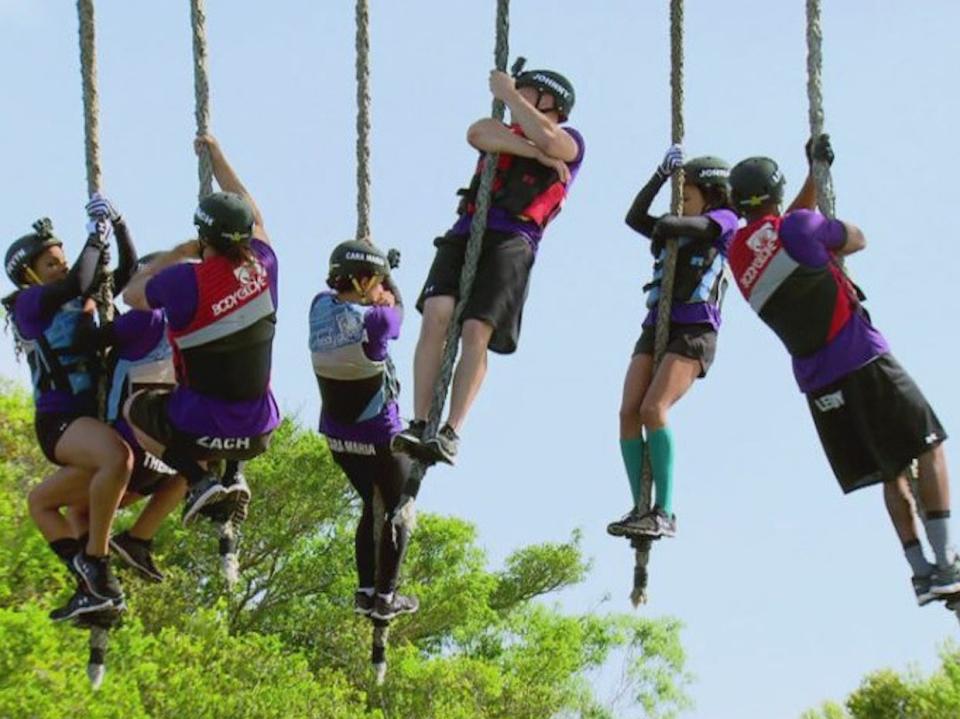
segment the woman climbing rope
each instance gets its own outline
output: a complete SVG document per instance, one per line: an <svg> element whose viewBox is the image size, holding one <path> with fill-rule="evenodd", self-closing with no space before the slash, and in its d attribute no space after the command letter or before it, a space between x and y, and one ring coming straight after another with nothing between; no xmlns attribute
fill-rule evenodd
<svg viewBox="0 0 960 719"><path fill-rule="evenodd" d="M635 505L623 518L607 526L613 536L675 536L676 520L673 510L673 435L666 418L670 408L688 391L696 379L705 377L714 359L720 320L720 307L726 284L724 277L727 248L737 228L738 218L731 208L728 183L729 165L715 157L698 157L684 164L681 147L672 145L649 182L638 193L625 219L628 226L652 240L651 250L655 258L653 281L646 286L648 312L625 377L620 414L620 441L621 451ZM661 275L666 253L665 241L679 237L679 243L667 350L657 370L653 372L654 341ZM683 216L666 215L658 219L648 214L652 201L667 179L681 167L685 175L682 190ZM653 508L642 516L637 509L641 494L641 477L645 451L649 451L655 492Z"/></svg>
<svg viewBox="0 0 960 719"><path fill-rule="evenodd" d="M182 477L140 446L120 411L128 397L141 389L171 390L175 384L172 349L167 338L165 317L162 310L130 310L103 327L92 329L81 341L97 350L111 347L108 364L110 380L105 419L127 443L134 453L134 469L120 506L129 506L148 496L147 503L130 529L110 537L110 548L127 564L149 581L162 582L163 575L154 562L151 551L152 540L166 517L175 509L186 493L186 484ZM85 531L86 507L76 506L71 508L71 518L78 536ZM160 254L154 253L140 259L138 269L144 268Z"/></svg>
<svg viewBox="0 0 960 719"><path fill-rule="evenodd" d="M169 326L179 384L171 391L146 390L134 394L125 404L124 415L142 447L184 476L189 486L182 520L188 524L204 506L232 501L242 514L251 494L244 480L225 487L217 475L200 464L209 460L246 461L266 451L272 433L281 419L269 384L277 302L277 258L269 244L260 211L212 136L198 136L194 146L198 153L209 152L215 178L222 191L202 198L194 216L199 238L181 244L152 262L130 282L123 296L128 305L140 310L164 309Z"/></svg>
<svg viewBox="0 0 960 719"><path fill-rule="evenodd" d="M919 605L960 592L960 560L949 539L950 497L946 460L942 444L948 435L917 385L892 355L888 344L861 304L862 294L837 264L837 258L863 250L867 241L858 226L815 213L816 189L811 170L795 203L781 216L780 208L785 180L776 162L767 157L751 157L735 165L730 176L733 200L748 224L736 234L730 248L730 265L743 297L782 341L791 357L795 379L803 392L827 458L844 494L882 482L886 507L913 573L913 588ZM914 459L918 459L920 500L925 511L924 524L936 563L928 563L919 540L906 473ZM826 135L807 145L808 159L831 164L834 155Z"/></svg>
<svg viewBox="0 0 960 719"><path fill-rule="evenodd" d="M114 207L104 198L95 194L88 204L88 239L74 267L69 271L61 244L47 218L34 223L33 232L16 240L6 252L5 263L6 274L18 289L3 301L16 333L18 347L25 351L31 371L36 411L35 428L40 447L48 460L65 468L55 482L45 481L32 490L29 497L30 514L55 553L63 560L78 580L78 589L66 606L50 615L61 620L87 613L124 609L124 595L108 563L108 540L115 511L129 479L132 467L132 451L112 429L97 419L96 387L99 371L97 354L74 349L78 327L93 320L93 302L86 298L99 281L98 272L111 230L117 239L119 260L113 279L116 286L123 286L136 264L136 254L126 225ZM82 547L60 509L76 504L89 505L89 536Z"/></svg>
<svg viewBox="0 0 960 719"><path fill-rule="evenodd" d="M493 195L475 282L463 315L461 355L453 380L448 418L435 437L423 437L435 386L440 373L446 332L454 313L470 228L475 208L483 155L470 186L460 192L459 218L449 233L435 241L437 252L416 307L424 314L414 360L414 421L394 440L397 449L426 460L453 463L459 447L459 432L486 373L487 349L507 355L516 350L530 275L546 225L557 215L583 159L584 141L576 130L562 127L574 105L574 88L560 73L542 70L524 72L515 77L495 69L490 75L490 91L511 110L510 126L488 117L475 122L468 130L467 141L480 152L500 153Z"/></svg>
<svg viewBox="0 0 960 719"><path fill-rule="evenodd" d="M401 427L397 402L399 388L388 352L389 341L398 339L404 310L399 291L391 279L389 258L369 243L354 240L339 244L331 254L327 284L331 290L320 292L312 301L309 316L309 346L322 400L319 431L326 436L332 455L362 499L363 509L355 534L356 565L359 583L355 598L356 613L387 621L399 614L417 612L418 599L396 593L399 571L410 534L405 526L392 527L388 517L398 503L412 463L408 457L392 453L390 443ZM381 493L384 515L374 515L374 491ZM382 523L379 551L375 544L374 522Z"/></svg>

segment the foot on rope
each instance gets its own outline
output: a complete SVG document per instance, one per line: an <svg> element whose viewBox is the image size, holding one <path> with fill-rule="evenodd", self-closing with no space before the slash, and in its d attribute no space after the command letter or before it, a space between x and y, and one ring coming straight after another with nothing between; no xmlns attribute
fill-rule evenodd
<svg viewBox="0 0 960 719"><path fill-rule="evenodd" d="M102 618L108 616L118 615L127 608L121 596L119 601L97 597L83 588L79 587L65 606L55 609L49 613L50 620L57 622L71 620L79 627L84 628L94 623L94 618Z"/></svg>
<svg viewBox="0 0 960 719"><path fill-rule="evenodd" d="M455 464L455 459L458 452L460 439L456 432L449 424L445 424L437 433L435 436L425 441L423 445L429 458L436 462L442 462L452 466Z"/></svg>
<svg viewBox="0 0 960 719"><path fill-rule="evenodd" d="M938 596L950 595L960 592L960 557L956 557L950 565L944 568L938 568L930 575L931 591L934 595Z"/></svg>
<svg viewBox="0 0 960 719"><path fill-rule="evenodd" d="M72 559L72 569L80 584L80 588L94 597L113 601L116 604L122 604L124 597L120 584L110 567L109 557L94 557L89 555L84 551L80 551Z"/></svg>
<svg viewBox="0 0 960 719"><path fill-rule="evenodd" d="M125 531L110 538L110 548L130 567L146 580L156 583L163 582L164 576L154 562L151 553L151 541L135 538Z"/></svg>
<svg viewBox="0 0 960 719"><path fill-rule="evenodd" d="M642 516L636 507L632 507L624 516L617 520L607 525L607 533L614 537L633 536L636 534L635 528L638 521Z"/></svg>
<svg viewBox="0 0 960 719"><path fill-rule="evenodd" d="M608 526L608 532L614 536L659 538L675 536L677 531L676 516L672 514L668 516L661 508L655 507L641 516L635 509L619 521Z"/></svg>
<svg viewBox="0 0 960 719"><path fill-rule="evenodd" d="M369 615L372 619L384 621L388 621L402 614L412 614L417 612L419 608L419 602L416 597L403 595L395 592L390 595L377 594L373 604L373 608Z"/></svg>
<svg viewBox="0 0 960 719"><path fill-rule="evenodd" d="M931 591L931 575L915 576L911 578L911 581L916 598L918 606L924 606L940 598ZM949 600L950 597L944 597Z"/></svg>
<svg viewBox="0 0 960 719"><path fill-rule="evenodd" d="M224 481L223 485L225 492L219 498L205 505L198 513L210 519L215 523L222 524L229 521L238 524L244 521L248 517L251 492L244 475L239 473Z"/></svg>
<svg viewBox="0 0 960 719"><path fill-rule="evenodd" d="M358 589L354 595L354 613L361 616L370 616L373 610L375 601L375 596L372 591L370 592Z"/></svg>
<svg viewBox="0 0 960 719"><path fill-rule="evenodd" d="M227 492L226 488L221 484L216 474L208 471L200 481L190 487L185 498L182 520L183 525L189 525L204 507L215 503L222 499Z"/></svg>
<svg viewBox="0 0 960 719"><path fill-rule="evenodd" d="M411 420L406 428L394 436L391 441L390 448L392 452L405 455L422 462L432 464L436 461L432 454L426 447L423 440L423 436L426 428L426 422L422 420Z"/></svg>

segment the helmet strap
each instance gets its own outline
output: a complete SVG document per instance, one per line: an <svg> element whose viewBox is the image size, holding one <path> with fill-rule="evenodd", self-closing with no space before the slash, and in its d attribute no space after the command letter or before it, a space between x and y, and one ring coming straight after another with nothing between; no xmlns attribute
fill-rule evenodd
<svg viewBox="0 0 960 719"><path fill-rule="evenodd" d="M24 274L28 281L33 284L39 285L43 284L42 280L32 267L29 266L24 269Z"/></svg>

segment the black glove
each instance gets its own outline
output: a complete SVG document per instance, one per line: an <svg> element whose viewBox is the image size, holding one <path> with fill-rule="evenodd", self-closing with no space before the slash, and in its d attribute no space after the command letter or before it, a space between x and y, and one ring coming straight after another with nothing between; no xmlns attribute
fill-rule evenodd
<svg viewBox="0 0 960 719"><path fill-rule="evenodd" d="M808 163L812 165L814 161L818 161L825 162L828 166L832 166L835 156L830 140L830 136L826 133L823 133L816 138L810 138L805 145L805 151Z"/></svg>

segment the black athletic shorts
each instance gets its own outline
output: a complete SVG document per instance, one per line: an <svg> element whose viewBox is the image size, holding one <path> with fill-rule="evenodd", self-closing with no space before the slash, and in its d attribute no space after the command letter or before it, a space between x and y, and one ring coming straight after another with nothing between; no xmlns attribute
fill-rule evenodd
<svg viewBox="0 0 960 719"><path fill-rule="evenodd" d="M698 324L671 324L666 351L678 355L699 361L701 368L699 378L704 378L713 362L715 357L717 341L717 332L711 325L704 323ZM655 339L655 326L643 327L641 335L635 345L633 355L643 354L654 355Z"/></svg>
<svg viewBox="0 0 960 719"><path fill-rule="evenodd" d="M166 481L175 479L176 475L163 470L167 467L151 454L146 452L141 448L137 447L133 449L134 459L134 465L128 486L127 491L144 496L149 496L158 490Z"/></svg>
<svg viewBox="0 0 960 719"><path fill-rule="evenodd" d="M915 458L943 442L947 436L936 415L913 380L889 352L831 384L807 395L808 403L824 450L842 490L846 493L877 483L893 480L904 472Z"/></svg>
<svg viewBox="0 0 960 719"><path fill-rule="evenodd" d="M46 412L36 412L34 426L38 443L44 455L50 462L59 466L64 466L55 458L55 448L60 439L73 421L87 415L74 413Z"/></svg>
<svg viewBox="0 0 960 719"><path fill-rule="evenodd" d="M488 231L484 235L480 258L470 298L465 307L463 319L478 319L490 324L494 329L489 345L489 350L502 354L511 354L516 350L519 338L523 308L528 292L530 275L536 256L527 239L522 234ZM434 241L437 251L417 303L417 309L422 313L425 299L436 296L459 296L460 277L465 258L467 237L448 234Z"/></svg>
<svg viewBox="0 0 960 719"><path fill-rule="evenodd" d="M129 417L131 424L166 447L175 447L184 451L197 461L216 460L237 460L241 461L253 459L267 450L272 432L254 436L224 437L189 434L178 429L170 422L167 411L167 403L170 395L170 391L154 390L145 390L134 395L130 404Z"/></svg>

